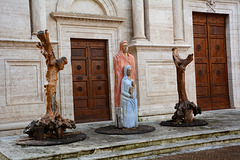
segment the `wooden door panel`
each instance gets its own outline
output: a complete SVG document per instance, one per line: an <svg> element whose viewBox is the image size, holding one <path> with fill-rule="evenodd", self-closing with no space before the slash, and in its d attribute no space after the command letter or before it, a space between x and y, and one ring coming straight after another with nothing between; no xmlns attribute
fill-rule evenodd
<svg viewBox="0 0 240 160"><path fill-rule="evenodd" d="M197 13L193 13L193 24L200 23L203 25L206 24L207 18L207 14Z"/></svg>
<svg viewBox="0 0 240 160"><path fill-rule="evenodd" d="M104 55L105 52L104 49L100 48L91 48L91 56L94 57L105 57L105 53Z"/></svg>
<svg viewBox="0 0 240 160"><path fill-rule="evenodd" d="M92 84L93 84L93 88L92 93L93 91L93 96L106 95L106 81L93 81Z"/></svg>
<svg viewBox="0 0 240 160"><path fill-rule="evenodd" d="M204 97L209 96L209 87L207 86L197 86L197 89L196 87L198 95L196 96L200 97Z"/></svg>
<svg viewBox="0 0 240 160"><path fill-rule="evenodd" d="M212 96L221 95L227 95L228 93L228 91L225 85L214 85L212 88Z"/></svg>
<svg viewBox="0 0 240 160"><path fill-rule="evenodd" d="M211 98L207 97L203 97L199 96L198 98L197 96L197 101L198 107L199 105L202 109L207 110L211 110L212 109L211 102L212 104Z"/></svg>
<svg viewBox="0 0 240 160"><path fill-rule="evenodd" d="M214 96L212 97L212 101L213 103L222 102L227 102L229 99L227 95L222 95L220 96Z"/></svg>
<svg viewBox="0 0 240 160"><path fill-rule="evenodd" d="M75 75L87 76L87 72L86 67L87 69L86 64L86 60L72 60L72 74Z"/></svg>
<svg viewBox="0 0 240 160"><path fill-rule="evenodd" d="M93 104L93 108L97 108L104 107L108 105L108 100L105 98L99 99L95 98L97 99L94 99Z"/></svg>
<svg viewBox="0 0 240 160"><path fill-rule="evenodd" d="M225 24L225 16L223 15L208 14L202 13L193 13L193 26L194 42L195 64L196 84L197 96L197 100L198 104L203 110L220 109L225 108L229 108L228 82L227 73L227 59L226 55Z"/></svg>
<svg viewBox="0 0 240 160"><path fill-rule="evenodd" d="M108 104L108 80L107 65L106 46L106 42L101 40L89 40L75 39L71 39L72 55L72 66L73 88L74 110L74 114L76 123L83 122L91 122L103 120L110 120L110 112Z"/></svg>
<svg viewBox="0 0 240 160"><path fill-rule="evenodd" d="M76 112L75 115L75 119L77 119L76 122L80 122L84 123L85 122L89 122L102 121L109 120L109 118L105 118L107 117L105 115L109 113L109 109L103 108L99 108L101 109L87 110L83 112L81 110Z"/></svg>
<svg viewBox="0 0 240 160"><path fill-rule="evenodd" d="M198 38L200 37L195 37L194 41L195 55L196 55L195 58L205 58L206 61L208 57L208 55L206 51L206 37L202 37Z"/></svg>
<svg viewBox="0 0 240 160"><path fill-rule="evenodd" d="M194 34L196 34L205 35L206 33L205 34L206 30L205 32L205 26L207 25L203 24L194 24L193 26L193 30Z"/></svg>
<svg viewBox="0 0 240 160"><path fill-rule="evenodd" d="M215 14L204 14L207 15L207 22L213 24L224 24L225 22L225 15Z"/></svg>
<svg viewBox="0 0 240 160"><path fill-rule="evenodd" d="M106 74L105 63L106 65L105 60L92 60L91 65L92 63L92 75Z"/></svg>
<svg viewBox="0 0 240 160"><path fill-rule="evenodd" d="M207 85L209 80L208 77L208 73L207 75L208 71L208 65L206 64L202 64L200 63L195 66L196 68L195 67L196 73L196 80L197 84L201 85L202 87L202 84L206 84Z"/></svg>
<svg viewBox="0 0 240 160"><path fill-rule="evenodd" d="M88 95L87 82L73 82L73 96L76 97L86 97L84 98L88 97Z"/></svg>
<svg viewBox="0 0 240 160"><path fill-rule="evenodd" d="M221 26L213 25L209 25L210 29L210 36L214 36L213 35L217 36L218 35L223 36L225 33L224 34L225 30L224 26L220 25Z"/></svg>
<svg viewBox="0 0 240 160"><path fill-rule="evenodd" d="M86 57L86 48L72 48L72 56L74 57L78 56L76 57Z"/></svg>
<svg viewBox="0 0 240 160"><path fill-rule="evenodd" d="M88 107L88 99L79 100L78 98L78 100L74 100L74 109L76 110L80 110Z"/></svg>
<svg viewBox="0 0 240 160"><path fill-rule="evenodd" d="M211 71L212 84L217 84L221 83L222 84L226 84L227 82L226 76L228 76L224 73L226 73L226 68L225 63L221 64L222 63L212 63L211 66L212 73Z"/></svg>
<svg viewBox="0 0 240 160"><path fill-rule="evenodd" d="M215 57L220 58L224 58L225 60L226 55L225 50L224 39L212 39L212 37L210 41L211 45L210 52L210 57L213 58Z"/></svg>

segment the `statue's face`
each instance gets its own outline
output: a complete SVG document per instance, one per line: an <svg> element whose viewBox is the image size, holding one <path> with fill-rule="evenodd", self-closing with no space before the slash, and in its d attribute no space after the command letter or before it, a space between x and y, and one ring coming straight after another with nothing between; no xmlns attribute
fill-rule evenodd
<svg viewBox="0 0 240 160"><path fill-rule="evenodd" d="M123 51L123 53L128 53L128 44L127 43L123 43L122 49Z"/></svg>
<svg viewBox="0 0 240 160"><path fill-rule="evenodd" d="M68 62L67 63L67 58L63 57L60 59L59 68L61 70L65 69L64 68L64 64L65 66Z"/></svg>
<svg viewBox="0 0 240 160"><path fill-rule="evenodd" d="M132 72L132 70L133 69L129 68L127 70L127 76L131 76Z"/></svg>
<svg viewBox="0 0 240 160"><path fill-rule="evenodd" d="M64 64L67 64L68 62L66 58L63 60Z"/></svg>

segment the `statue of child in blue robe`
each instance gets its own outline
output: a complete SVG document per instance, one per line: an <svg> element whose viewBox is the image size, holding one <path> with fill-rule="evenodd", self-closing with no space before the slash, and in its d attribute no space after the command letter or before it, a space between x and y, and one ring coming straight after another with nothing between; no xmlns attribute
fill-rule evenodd
<svg viewBox="0 0 240 160"><path fill-rule="evenodd" d="M134 81L130 78L132 73L132 67L129 65L128 65L124 67L124 76L121 82L121 87L120 106L121 106L123 113L123 128L137 128L138 126L138 111L137 107L136 90L136 86Z"/></svg>

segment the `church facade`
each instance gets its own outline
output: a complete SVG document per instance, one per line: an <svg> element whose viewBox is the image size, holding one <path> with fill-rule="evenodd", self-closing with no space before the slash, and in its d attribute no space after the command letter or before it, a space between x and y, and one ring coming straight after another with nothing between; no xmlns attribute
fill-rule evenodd
<svg viewBox="0 0 240 160"><path fill-rule="evenodd" d="M172 58L172 48L177 47L182 58L186 58L188 54L194 53L194 61L186 68L186 90L189 100L197 104L204 110L227 109L229 108L240 109L240 0L126 0L23 0L14 0L8 1L0 0L0 78L0 131L6 135L24 127L31 121L41 117L45 112L45 102L44 89L46 69L44 58L35 44L39 41L36 36L38 31L48 29L54 52L58 58L64 56L68 59L68 63L58 76L57 99L62 117L74 119L77 123L107 121L115 121L113 56L119 52L119 45L122 40L127 40L129 44L129 51L135 58L136 78L139 120L149 120L170 118L174 111L174 107L178 100L176 76L176 70Z"/></svg>

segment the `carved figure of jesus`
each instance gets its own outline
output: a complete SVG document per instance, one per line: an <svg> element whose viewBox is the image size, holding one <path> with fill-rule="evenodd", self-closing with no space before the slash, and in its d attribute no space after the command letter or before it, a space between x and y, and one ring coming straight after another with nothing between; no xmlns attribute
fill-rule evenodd
<svg viewBox="0 0 240 160"><path fill-rule="evenodd" d="M39 31L37 35L41 42L38 43L37 46L40 50L43 56L45 57L46 61L47 68L46 79L48 83L45 87L46 91L45 90L46 98L46 102L47 100L46 107L46 115L42 118L49 118L49 117L58 115L59 108L56 99L56 87L58 78L57 76L59 71L64 69L64 65L68 64L67 63L67 61L66 57L61 57L60 59L56 59L49 39L49 34L47 30L44 31Z"/></svg>
<svg viewBox="0 0 240 160"><path fill-rule="evenodd" d="M133 94L135 90L135 81L132 81L131 86L129 89L129 93L131 98L133 98Z"/></svg>

